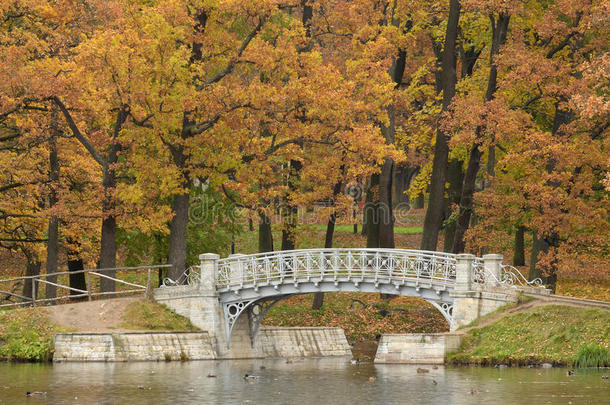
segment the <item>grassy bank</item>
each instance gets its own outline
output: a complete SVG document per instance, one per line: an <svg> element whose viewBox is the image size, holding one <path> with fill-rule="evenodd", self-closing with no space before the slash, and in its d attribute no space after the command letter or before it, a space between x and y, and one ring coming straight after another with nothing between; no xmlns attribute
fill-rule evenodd
<svg viewBox="0 0 610 405"><path fill-rule="evenodd" d="M288 327L305 326L333 326L343 328L350 343L375 339L378 335L386 333L397 333L444 332L448 330L448 326L440 312L425 301L420 299L407 297L396 297L388 302L381 299L379 294L363 293L334 293L325 295L324 306L319 310L311 310L312 300L312 295L295 296L282 301L272 308L263 320L263 325L268 325Z"/></svg>
<svg viewBox="0 0 610 405"><path fill-rule="evenodd" d="M87 330L74 330L52 322L46 311L53 311L53 307L36 308L26 308L0 311L0 361L27 362L41 362L50 361L53 356L53 338L56 333L69 332L87 332ZM130 303L125 309L121 316L120 328L124 330L145 331L192 331L197 330L188 319L178 315L163 305L142 299ZM104 301L108 306L112 306L112 300Z"/></svg>
<svg viewBox="0 0 610 405"><path fill-rule="evenodd" d="M513 366L547 363L572 366L610 366L610 311L566 306L551 305L535 307L524 312L506 316L487 326L468 331L459 351L448 355L449 362L457 364L472 364L489 365L504 364Z"/></svg>
<svg viewBox="0 0 610 405"><path fill-rule="evenodd" d="M131 330L146 331L193 331L198 329L191 324L190 320L177 314L166 306L151 301L142 299L129 304L122 316L122 320L121 327Z"/></svg>
<svg viewBox="0 0 610 405"><path fill-rule="evenodd" d="M0 361L21 361L25 362L30 361L47 361L51 360L53 352L53 337L55 333L64 332L68 331L67 329L52 323L45 314L34 308L26 308L8 311L4 310L0 311Z"/></svg>

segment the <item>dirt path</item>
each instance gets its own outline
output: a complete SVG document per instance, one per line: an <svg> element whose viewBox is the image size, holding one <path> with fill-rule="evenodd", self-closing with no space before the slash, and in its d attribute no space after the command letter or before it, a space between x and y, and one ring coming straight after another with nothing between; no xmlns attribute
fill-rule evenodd
<svg viewBox="0 0 610 405"><path fill-rule="evenodd" d="M42 309L54 323L79 332L111 332L126 331L126 329L120 327L122 316L128 304L139 299L139 297L130 297L126 298L120 298L51 306Z"/></svg>

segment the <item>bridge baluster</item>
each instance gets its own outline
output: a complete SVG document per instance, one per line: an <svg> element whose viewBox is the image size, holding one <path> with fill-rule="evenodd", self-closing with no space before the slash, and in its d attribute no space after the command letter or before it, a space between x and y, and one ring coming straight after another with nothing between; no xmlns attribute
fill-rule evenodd
<svg viewBox="0 0 610 405"><path fill-rule="evenodd" d="M488 277L490 284L495 285L499 285L502 280L502 275L501 275L503 255L499 254L487 254L483 256L483 265L485 270L486 276L490 275L493 277Z"/></svg>
<svg viewBox="0 0 610 405"><path fill-rule="evenodd" d="M216 275L218 271L218 261L220 257L218 254L210 253L202 254L199 255L201 274L200 273L201 286L206 289L215 290L217 281Z"/></svg>
<svg viewBox="0 0 610 405"><path fill-rule="evenodd" d="M348 270L348 274L350 278L350 280L353 276L353 272L354 268L353 261L352 250L348 251L346 255L347 263L346 263Z"/></svg>
<svg viewBox="0 0 610 405"><path fill-rule="evenodd" d="M472 264L476 256L469 254L458 254L456 258L456 290L467 291L472 291L473 272Z"/></svg>

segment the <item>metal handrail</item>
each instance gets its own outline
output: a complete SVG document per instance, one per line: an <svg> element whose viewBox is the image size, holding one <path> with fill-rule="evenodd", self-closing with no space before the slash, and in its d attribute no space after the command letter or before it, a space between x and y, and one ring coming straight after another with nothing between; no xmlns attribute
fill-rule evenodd
<svg viewBox="0 0 610 405"><path fill-rule="evenodd" d="M0 279L0 285L4 284L31 280L32 289L30 297L0 289L0 296L5 295L5 302L14 297L23 301L17 302L10 302L6 304L0 304L0 307L10 307L28 305L34 305L37 303L50 302L54 302L62 300L86 297L90 300L94 297L99 296L110 295L114 296L142 292L148 297L151 293L151 273L152 269L171 268L171 264L159 265L126 267L95 269L85 269L73 271L66 271L35 275ZM75 274L85 274L87 279L86 283L87 289L85 290L75 288L71 286L49 281L48 278L53 276L72 275ZM91 276L112 280L119 284L134 288L126 290L120 290L103 292L101 291L97 292L93 291L91 280ZM142 285L124 280L104 274L110 271L139 271L146 270L147 274L146 284ZM64 296L59 296L52 298L38 298L41 284L48 284L53 285L59 289L77 293Z"/></svg>
<svg viewBox="0 0 610 405"><path fill-rule="evenodd" d="M191 266L180 275L176 281L168 277L163 280L162 287L167 287L181 285L191 285L198 284L201 278L199 270L199 266Z"/></svg>
<svg viewBox="0 0 610 405"><path fill-rule="evenodd" d="M507 265L501 264L502 274L502 279L500 283L505 285L514 286L518 285L522 286L539 287L543 287L543 282L541 278L536 278L530 281L515 267L511 265Z"/></svg>
<svg viewBox="0 0 610 405"><path fill-rule="evenodd" d="M358 280L371 279L375 282L382 280L389 282L422 281L442 285L454 285L455 278L456 255L448 253L400 249L353 249L344 248L340 249L317 249L282 251L219 259L216 283L218 290L280 283L286 281L297 283L303 280L317 282L343 279Z"/></svg>
<svg viewBox="0 0 610 405"><path fill-rule="evenodd" d="M331 252L352 251L359 250L357 251L378 252L384 252L393 253L400 252L417 253L433 255L440 257L444 257L456 259L457 255L453 253L441 252L425 250L390 248L318 248L316 249L301 249L277 251L273 251L244 255L239 257L247 256L249 258L265 257L269 256L286 255L307 251L314 252ZM219 266L226 262L231 262L237 259L237 257L226 257L218 260Z"/></svg>
<svg viewBox="0 0 610 405"><path fill-rule="evenodd" d="M513 288L522 287L534 287L538 288L543 287L543 280L539 278L529 281L515 266L502 264L500 265L501 271L499 278L487 269L485 267L482 261L477 261L478 257L473 263L473 281L480 284L493 283L495 284Z"/></svg>

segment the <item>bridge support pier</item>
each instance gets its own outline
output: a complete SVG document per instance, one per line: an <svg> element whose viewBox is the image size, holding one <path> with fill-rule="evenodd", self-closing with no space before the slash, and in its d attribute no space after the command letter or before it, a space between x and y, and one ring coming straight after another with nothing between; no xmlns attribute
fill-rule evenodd
<svg viewBox="0 0 610 405"><path fill-rule="evenodd" d="M224 306L220 304L219 297L216 287L219 255L211 253L199 255L200 263L199 269L200 273L199 283L192 285L180 285L167 288L159 288L154 291L155 300L166 305L180 315L189 318L192 324L203 331L207 331L212 338L214 349L218 358L251 358L262 357L253 349L250 333L250 324L247 316L241 316L235 319L232 325L232 335L230 349L228 344L226 319Z"/></svg>
<svg viewBox="0 0 610 405"><path fill-rule="evenodd" d="M485 315L494 311L508 303L517 301L518 293L516 290L509 290L505 288L501 288L498 281L501 281L501 264L503 256L496 254L483 255L483 266L486 272L491 273L495 279L491 282L483 285L474 283L474 278L475 273L474 264L475 256L468 254L459 254L456 258L456 283L455 288L451 295L454 300L452 316L454 321L451 326L452 331L462 326L466 326L481 316Z"/></svg>

